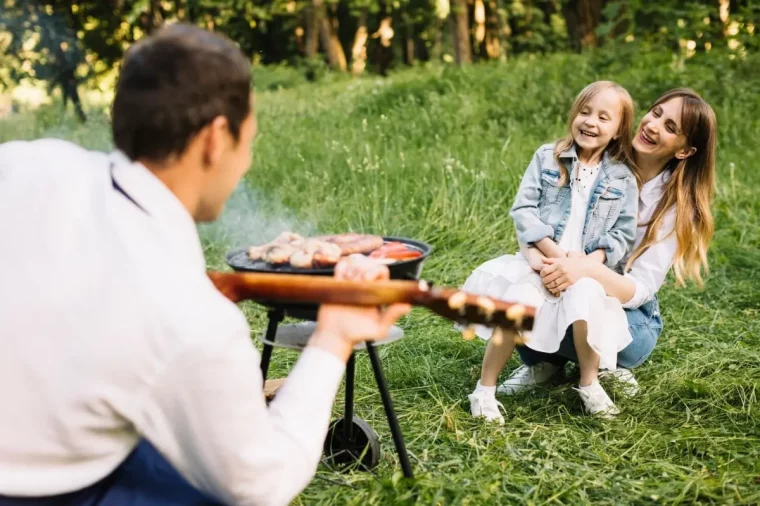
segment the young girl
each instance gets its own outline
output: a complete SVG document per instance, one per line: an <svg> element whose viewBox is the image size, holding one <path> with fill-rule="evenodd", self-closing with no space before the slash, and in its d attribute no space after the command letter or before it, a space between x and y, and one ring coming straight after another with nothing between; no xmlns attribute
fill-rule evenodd
<svg viewBox="0 0 760 506"><path fill-rule="evenodd" d="M599 368L615 370L617 353L631 341L626 318L619 304L612 304L598 285L578 282L565 292L553 294L543 283L539 273L544 267L546 259L586 255L620 272L622 261L632 247L635 239L638 190L636 175L630 168L632 163L631 134L634 116L632 99L625 89L613 82L599 81L584 88L576 98L570 113L568 135L555 143L542 146L536 152L523 178L510 214L514 221L521 252L491 260L478 267L465 282L462 290L536 307L537 314L533 330L525 335L526 346L537 351L548 353L556 352L569 327L583 326L591 349L599 356ZM472 415L504 423L495 396L497 378L515 349L515 335L505 334L503 339L491 339L492 330L476 326L476 335L489 341L482 366L481 377L473 393L469 395ZM584 400L599 397L592 394L601 386L597 382L580 386L581 396L590 412L601 411ZM595 304L580 304L575 301L593 299Z"/></svg>
<svg viewBox="0 0 760 506"><path fill-rule="evenodd" d="M637 235L633 250L626 261L624 276L586 257L547 259L550 265L541 271L543 283L556 291L565 291L579 281L599 285L611 298L616 299L625 312L633 341L617 355L617 370L611 375L622 383L624 395L636 395L638 384L631 370L647 361L653 352L664 327L657 295L671 268L678 288L690 279L703 286L702 274L708 269L707 252L714 230L710 204L714 195L717 124L714 110L697 92L687 88L668 90L652 104L640 122L632 142L637 176L640 180ZM516 348L524 365L514 370L508 379L497 388L497 392L513 394L542 385L562 370L567 361L576 362L580 368L582 384L592 384L598 376L597 358L588 352L588 337L574 327L554 354L541 353L524 346ZM599 395L584 402L605 406L604 412L614 414L618 410L603 389L598 389ZM575 300L589 305L587 312L596 307L598 299Z"/></svg>

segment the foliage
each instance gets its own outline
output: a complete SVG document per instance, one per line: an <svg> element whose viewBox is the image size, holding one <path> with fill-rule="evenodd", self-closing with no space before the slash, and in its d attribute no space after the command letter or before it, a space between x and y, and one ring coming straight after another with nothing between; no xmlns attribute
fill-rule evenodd
<svg viewBox="0 0 760 506"><path fill-rule="evenodd" d="M624 398L614 383L605 382L623 412L616 421L604 422L583 416L576 392L577 370L569 368L569 381L535 393L502 398L508 423L501 429L470 419L466 397L478 377L484 343L463 341L450 325L419 309L401 322L406 338L379 350L417 478L414 488L400 479L399 466L367 357L358 354L355 409L380 434L383 453L380 467L373 472L338 474L321 465L317 478L294 504L412 504L517 504L760 504L760 337L760 207L756 195L760 179L754 161L760 158L760 66L756 55L733 59L714 50L682 62L640 40L580 55L551 55L541 58L515 57L506 65L493 63L460 69L438 66L393 73L386 79L371 77L295 86L257 93L260 128L249 177L217 226L202 229L208 266L223 269L226 249L271 237L283 229L326 232L352 230L412 236L432 243L435 249L422 274L436 283L458 285L481 261L515 250L514 229L507 212L524 169L537 146L561 134L574 94L593 79L610 78L625 84L639 105L639 113L661 93L674 86L693 86L715 107L719 126L718 179L714 210L717 230L710 252L711 271L704 291L691 286L675 289L670 281L659 293L666 326L652 357L635 372L643 390L637 398ZM94 114L90 125L78 126L71 115L61 119L56 110L43 110L36 116L19 116L0 125L0 141L49 135L73 139L100 150L110 148L105 118ZM286 375L299 356L279 349L273 355L271 377ZM263 310L247 303L243 307L256 335L265 329ZM342 414L342 402L337 401L334 416ZM513 359L505 374L518 365Z"/></svg>
<svg viewBox="0 0 760 506"><path fill-rule="evenodd" d="M758 48L758 40L755 36L755 27L760 19L760 4L751 1L745 2L735 0L725 1L726 5L733 6L732 10L726 11L725 21L720 14L720 0L660 0L656 2L644 0L615 0L607 3L603 11L605 19L600 25L597 31L603 37L635 38L679 52L692 54L717 48L727 48L741 53Z"/></svg>
<svg viewBox="0 0 760 506"><path fill-rule="evenodd" d="M319 3L327 7L318 16L326 16L342 51L350 62L361 15L365 16L369 38L365 44L368 61L365 69L382 74L405 63L451 61L455 36L451 11L455 0L0 0L0 88L10 88L23 81L46 82L51 89L59 86L65 99L77 100L77 86L88 85L106 90L112 86L113 73L128 46L164 24L180 21L193 23L229 35L256 64L289 64L311 81L326 76L324 33L317 37L319 58L306 54L308 21ZM466 1L472 50L476 60L491 59L502 61L516 56L565 52L579 46L575 28L595 31L603 45L635 40L676 53L682 59L712 50L728 51L742 59L760 48L756 27L760 18L760 4L753 0L557 0L470 0ZM389 50L384 51L375 35L383 20L389 20L394 33ZM484 25L490 39L498 40L498 50L487 52L478 32ZM568 20L569 5L589 18ZM480 6L485 9L485 22L478 20ZM720 3L730 7L721 19ZM601 8L601 22L593 12ZM594 45L585 41L584 49Z"/></svg>
<svg viewBox="0 0 760 506"><path fill-rule="evenodd" d="M509 41L510 47L514 53L543 53L559 51L568 49L568 40L564 20L561 15L561 1L555 0L545 0L535 1L515 0L506 3L504 7L509 23L511 34Z"/></svg>

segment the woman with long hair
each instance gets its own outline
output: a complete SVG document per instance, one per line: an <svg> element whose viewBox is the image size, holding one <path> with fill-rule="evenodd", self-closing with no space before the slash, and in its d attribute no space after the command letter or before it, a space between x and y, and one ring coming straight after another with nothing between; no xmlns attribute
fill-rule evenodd
<svg viewBox="0 0 760 506"><path fill-rule="evenodd" d="M672 267L677 287L691 280L702 286L702 274L708 270L707 250L713 234L713 221L710 205L714 193L717 123L713 109L692 89L681 88L668 91L655 101L640 122L633 139L635 167L640 184L637 235L623 275L587 257L545 259L546 266L541 272L543 283L552 292L559 293L580 281L595 285L620 303L625 310L632 342L618 354L614 376L625 382L629 394L635 394L639 387L630 370L642 364L652 353L662 329L657 293ZM599 357L589 345L582 323L570 327L557 353L549 354L535 351L526 346L517 347L523 364L496 391L507 395L548 382L562 371L567 360L578 361L581 372L579 392L588 411L608 417L619 412L598 381Z"/></svg>

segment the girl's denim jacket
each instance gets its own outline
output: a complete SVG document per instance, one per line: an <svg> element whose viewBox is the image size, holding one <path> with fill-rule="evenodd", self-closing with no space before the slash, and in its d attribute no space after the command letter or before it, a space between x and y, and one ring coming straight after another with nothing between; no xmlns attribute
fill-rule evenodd
<svg viewBox="0 0 760 506"><path fill-rule="evenodd" d="M521 246L532 246L537 242L548 237L559 243L570 214L573 179L573 167L578 159L575 146L562 153L559 157L570 175L568 184L560 186L560 171L554 156L554 144L545 144L537 150L523 177L510 213L515 223L518 241ZM605 265L620 272L622 261L633 247L636 235L638 204L638 188L635 176L628 166L611 160L605 151L589 202L584 224L582 241L586 255L598 249L604 249L606 253Z"/></svg>

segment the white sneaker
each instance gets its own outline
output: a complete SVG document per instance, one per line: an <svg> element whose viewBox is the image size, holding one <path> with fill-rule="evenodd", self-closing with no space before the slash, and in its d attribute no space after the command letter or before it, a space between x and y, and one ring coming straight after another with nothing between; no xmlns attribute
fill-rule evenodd
<svg viewBox="0 0 760 506"><path fill-rule="evenodd" d="M586 412L593 415L598 415L603 418L610 419L619 414L619 411L613 402L609 397L598 380L588 386L576 388L579 393L584 405Z"/></svg>
<svg viewBox="0 0 760 506"><path fill-rule="evenodd" d="M532 366L524 365L517 368L510 376L507 380L497 387L497 393L507 395L514 395L523 390L530 389L547 382L561 370L561 367L547 362L542 362Z"/></svg>
<svg viewBox="0 0 760 506"><path fill-rule="evenodd" d="M623 392L630 397L635 396L639 391L639 385L633 374L630 370L623 368L618 368L614 371L604 371L600 373L600 377L612 377L624 384L622 387Z"/></svg>
<svg viewBox="0 0 760 506"><path fill-rule="evenodd" d="M468 398L470 402L471 413L473 417L480 417L484 418L488 421L495 421L500 425L504 425L504 419L499 410L500 407L503 411L504 409L503 405L497 401L494 395L476 389L472 394L468 395Z"/></svg>

